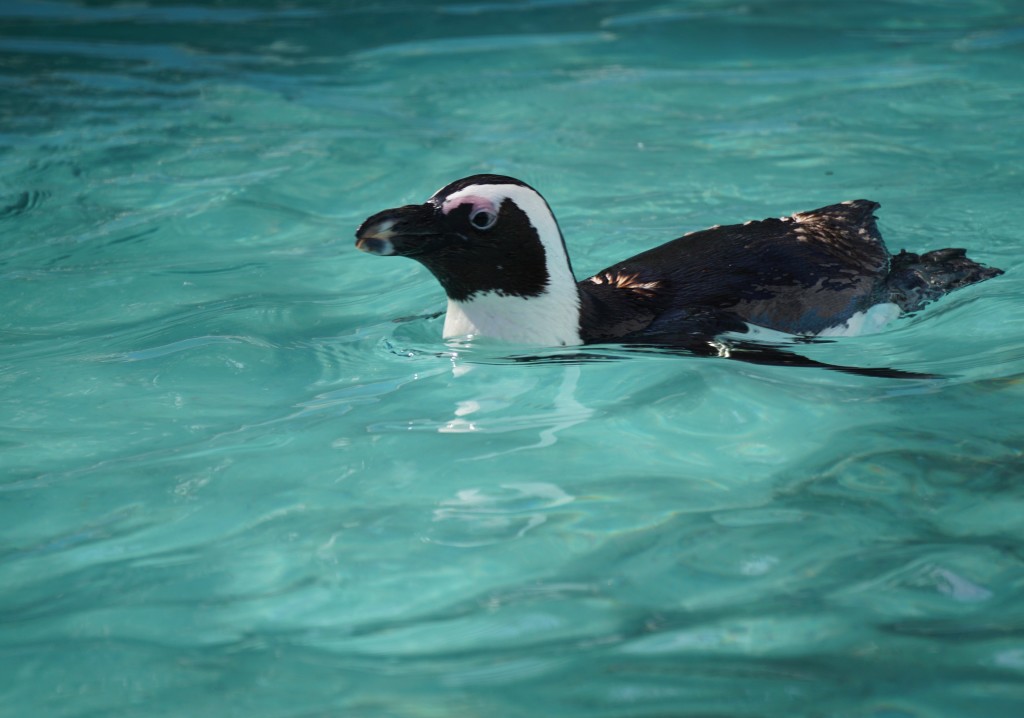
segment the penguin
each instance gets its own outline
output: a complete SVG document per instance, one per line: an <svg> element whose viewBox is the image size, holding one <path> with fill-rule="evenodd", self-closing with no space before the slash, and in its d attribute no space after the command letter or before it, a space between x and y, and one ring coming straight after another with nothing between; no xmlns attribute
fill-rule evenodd
<svg viewBox="0 0 1024 718"><path fill-rule="evenodd" d="M619 262L583 280L575 278L561 230L546 199L526 182L502 175L478 174L452 182L432 195L425 203L384 210L367 218L356 231L356 248L378 256L408 256L424 265L440 283L448 298L443 337L487 337L516 344L549 347L612 343L681 349L691 353L726 356L764 363L821 366L817 362L741 338L767 329L804 339L874 331L899 315L916 311L949 292L1002 274L1002 270L973 262L962 249L939 249L922 254L888 251L876 225L877 202L857 199L781 217L713 227L684 235Z"/></svg>

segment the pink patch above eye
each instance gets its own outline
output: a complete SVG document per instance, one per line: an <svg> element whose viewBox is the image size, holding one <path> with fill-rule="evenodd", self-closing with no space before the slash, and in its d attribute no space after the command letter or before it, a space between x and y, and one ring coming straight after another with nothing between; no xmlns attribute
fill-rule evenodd
<svg viewBox="0 0 1024 718"><path fill-rule="evenodd" d="M482 210L496 215L498 211L492 200L485 197L468 195L466 196L452 197L444 202L441 209L444 214L447 214L454 209L467 204L471 206L470 215Z"/></svg>

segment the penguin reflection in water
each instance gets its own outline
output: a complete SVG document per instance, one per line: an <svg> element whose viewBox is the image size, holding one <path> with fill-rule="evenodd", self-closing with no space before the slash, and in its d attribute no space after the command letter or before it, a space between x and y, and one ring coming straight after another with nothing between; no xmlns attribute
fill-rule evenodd
<svg viewBox="0 0 1024 718"><path fill-rule="evenodd" d="M443 337L475 336L546 347L607 343L671 349L699 355L726 356L756 363L824 367L873 376L923 376L888 368L861 368L827 365L744 336L762 328L804 337L855 334L877 329L901 313L912 312L952 291L1003 273L970 260L963 249L938 249L920 255L904 251L891 256L876 226L874 212L880 205L868 200L853 200L783 217L715 227L690 233L619 262L582 281L575 279L560 229L544 197L526 183L510 177L485 174L460 179L439 190L426 203L385 210L368 218L356 231L356 247L371 254L407 256L420 262L436 277L449 297Z"/></svg>

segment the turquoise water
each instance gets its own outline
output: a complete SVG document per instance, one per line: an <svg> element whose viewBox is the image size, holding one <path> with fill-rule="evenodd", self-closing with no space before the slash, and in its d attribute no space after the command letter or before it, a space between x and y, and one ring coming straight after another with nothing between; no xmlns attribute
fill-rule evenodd
<svg viewBox="0 0 1024 718"><path fill-rule="evenodd" d="M167 716L326 717L522 716L923 718L1024 716L1024 201L1024 7L1010 0L821 2L609 0L181 4L6 0L0 10L0 587L0 716ZM780 214L861 196L881 201L880 226L893 250L960 246L1007 275L955 294L875 335L800 348L816 360L944 374L945 379L899 380L606 349L604 363L520 363L503 346L443 344L440 287L414 262L365 256L352 247L355 226L378 209L421 200L452 179L486 170L532 182L556 210L580 276L694 228Z"/></svg>

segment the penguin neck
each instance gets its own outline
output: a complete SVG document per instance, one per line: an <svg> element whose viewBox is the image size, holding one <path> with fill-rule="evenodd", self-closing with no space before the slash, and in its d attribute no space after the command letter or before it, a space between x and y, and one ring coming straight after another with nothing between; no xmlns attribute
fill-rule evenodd
<svg viewBox="0 0 1024 718"><path fill-rule="evenodd" d="M479 292L462 301L449 298L443 333L444 338L465 337L485 337L516 344L547 346L570 346L583 344L580 333L580 295L574 279L567 266L564 274L552 275L544 292L539 295L526 297L504 294L499 291Z"/></svg>

